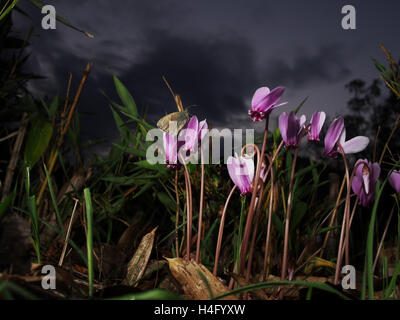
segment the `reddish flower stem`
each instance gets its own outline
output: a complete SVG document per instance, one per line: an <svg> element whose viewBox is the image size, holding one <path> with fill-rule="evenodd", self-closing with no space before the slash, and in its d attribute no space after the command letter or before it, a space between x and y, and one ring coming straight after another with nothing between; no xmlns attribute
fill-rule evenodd
<svg viewBox="0 0 400 320"><path fill-rule="evenodd" d="M217 274L219 257L222 244L222 240L224 227L226 215L227 208L230 200L236 188L236 184L232 189L228 196L222 213L219 231L218 236L216 251L215 258L213 273L215 277Z"/></svg>
<svg viewBox="0 0 400 320"><path fill-rule="evenodd" d="M176 214L176 220L175 224L176 232L175 243L176 249L176 256L179 257L179 236L178 232L179 220L180 207L179 200L178 181L178 171L176 168L175 179L175 184L176 202L176 207L177 205Z"/></svg>
<svg viewBox="0 0 400 320"><path fill-rule="evenodd" d="M181 157L182 163L184 167L185 179L186 188L187 210L187 231L186 238L187 241L186 259L190 261L190 252L192 233L192 193L190 176L185 162L182 156Z"/></svg>
<svg viewBox="0 0 400 320"><path fill-rule="evenodd" d="M265 126L263 142L261 152L261 158L260 153L258 149L256 148L257 153L258 157L257 167L255 175L252 193L250 204L245 226L244 234L241 247L240 253L239 274L242 273L245 266L246 256L247 255L249 239L253 220L255 206L255 202L256 196L258 189L259 180L261 166L267 142L268 133L269 116L266 117L266 126ZM246 147L244 145L243 149Z"/></svg>
<svg viewBox="0 0 400 320"><path fill-rule="evenodd" d="M343 219L341 232L339 241L337 261L336 264L334 283L336 286L339 282L339 274L342 260L343 252L344 248L346 252L346 264L349 264L349 243L350 221L350 200L351 184L357 169L362 163L368 165L364 161L360 161L354 168L350 177L349 172L346 156L342 147L338 142L338 147L343 157L345 165L347 186L347 192L346 197L345 210ZM346 236L344 239L345 227L346 229ZM345 240L345 243L342 242Z"/></svg>
<svg viewBox="0 0 400 320"><path fill-rule="evenodd" d="M203 211L204 191L204 173L203 150L201 146L200 145L201 163L201 179L200 200L199 214L198 227L198 233L196 251L196 262L199 263L200 259L200 247L201 237L202 225Z"/></svg>
<svg viewBox="0 0 400 320"><path fill-rule="evenodd" d="M273 198L274 192L274 176L272 166L270 171L271 177L271 184L270 191L271 189L269 208L268 218L267 231L265 246L264 264L263 281L265 281L267 274L268 257L269 253L270 237L272 221L272 213L274 197ZM273 161L268 157L270 161L271 166L273 162Z"/></svg>

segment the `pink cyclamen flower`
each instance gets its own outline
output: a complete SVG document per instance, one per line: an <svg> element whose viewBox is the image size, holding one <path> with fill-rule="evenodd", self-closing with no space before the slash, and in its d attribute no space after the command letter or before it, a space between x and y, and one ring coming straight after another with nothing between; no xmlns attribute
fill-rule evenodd
<svg viewBox="0 0 400 320"><path fill-rule="evenodd" d="M168 168L175 169L179 169L181 165L181 164L178 160L178 151L182 145L185 143L182 141L178 141L178 137L175 135L171 135L167 133L163 132L163 143L165 155L165 161L167 165Z"/></svg>
<svg viewBox="0 0 400 320"><path fill-rule="evenodd" d="M205 119L199 123L198 118L194 116L190 118L190 119L180 132L179 134L180 140L184 140L185 144L184 149L187 151L192 151L197 148L198 142L202 140L207 132L208 125ZM184 139L182 136L184 133Z"/></svg>
<svg viewBox="0 0 400 320"><path fill-rule="evenodd" d="M249 110L249 114L253 121L262 121L268 115L276 108L287 103L288 102L277 104L283 93L285 89L284 87L278 87L270 91L269 87L262 87L257 89L253 96L251 104L251 109Z"/></svg>
<svg viewBox="0 0 400 320"><path fill-rule="evenodd" d="M369 138L364 136L358 136L351 139L345 142L346 136L346 130L344 125L344 121L343 117L337 117L331 124L326 134L325 139L325 146L324 155L330 157L335 158L339 152L338 143L341 145L345 154L349 154L356 153L360 152L366 148L369 142Z"/></svg>
<svg viewBox="0 0 400 320"><path fill-rule="evenodd" d="M310 124L311 124L310 128L308 132L308 141L320 141L319 136L324 123L326 118L326 116L325 112L321 111L319 112L315 112L312 116Z"/></svg>
<svg viewBox="0 0 400 320"><path fill-rule="evenodd" d="M365 159L359 159L354 166L358 166L355 174L352 181L352 188L353 192L359 196L359 200L362 206L366 207L374 201L375 197L375 190L376 182L379 178L381 169L377 162L371 163ZM365 162L365 164L357 165L361 162Z"/></svg>
<svg viewBox="0 0 400 320"><path fill-rule="evenodd" d="M236 154L235 157L228 157L227 164L228 172L231 178L234 183L239 189L242 196L251 193L251 187L254 176L254 162L252 158L247 159L243 157Z"/></svg>
<svg viewBox="0 0 400 320"><path fill-rule="evenodd" d="M293 111L288 114L285 112L282 113L279 118L279 128L283 139L285 143L285 147L290 148L296 148L299 146L303 133L304 128L304 124L307 118L303 115L301 117L297 117Z"/></svg>
<svg viewBox="0 0 400 320"><path fill-rule="evenodd" d="M396 193L399 193L400 191L400 171L393 170L388 179L389 182L391 186L395 189Z"/></svg>

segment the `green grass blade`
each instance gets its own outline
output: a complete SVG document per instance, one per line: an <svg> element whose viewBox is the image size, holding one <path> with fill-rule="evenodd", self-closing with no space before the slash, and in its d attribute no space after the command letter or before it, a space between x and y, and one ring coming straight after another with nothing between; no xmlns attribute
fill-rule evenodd
<svg viewBox="0 0 400 320"><path fill-rule="evenodd" d="M20 0L13 0L13 1L7 8L7 4L10 2L8 0L6 4L5 4L3 8L1 8L0 15L0 21L7 16L7 15L15 6L19 1Z"/></svg>
<svg viewBox="0 0 400 320"><path fill-rule="evenodd" d="M90 189L85 187L84 192L84 196L86 205L87 225L87 247L88 267L89 289L89 296L92 297L93 295L93 281L94 277L93 262L93 210L91 198Z"/></svg>
<svg viewBox="0 0 400 320"><path fill-rule="evenodd" d="M84 34L88 37L90 38L94 38L94 35L73 25L67 20L64 18L58 15L56 15L56 20L71 28ZM27 0L30 2L35 6L40 9L45 5L39 1L35 0Z"/></svg>
<svg viewBox="0 0 400 320"><path fill-rule="evenodd" d="M138 113L136 104L133 98L127 89L118 78L114 75L113 77L115 86L118 94L123 104L127 109L132 116L134 117L138 117Z"/></svg>
<svg viewBox="0 0 400 320"><path fill-rule="evenodd" d="M60 229L62 233L63 238L65 238L64 230L63 225L56 198L52 184L51 180L52 181L46 166L44 166L44 168L47 180L50 193L53 205L56 215L57 222Z"/></svg>
<svg viewBox="0 0 400 320"><path fill-rule="evenodd" d="M386 179L381 185L378 180L376 188L377 191L373 208L370 221L368 232L367 241L366 253L367 267L367 273L368 291L369 299L372 300L374 299L373 273L373 251L374 233L376 214L380 198L384 187L386 183Z"/></svg>

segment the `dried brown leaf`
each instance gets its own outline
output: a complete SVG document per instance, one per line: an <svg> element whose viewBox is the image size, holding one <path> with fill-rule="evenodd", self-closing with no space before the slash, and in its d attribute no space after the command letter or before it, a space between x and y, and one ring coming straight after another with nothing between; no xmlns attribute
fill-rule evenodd
<svg viewBox="0 0 400 320"><path fill-rule="evenodd" d="M156 227L149 233L144 236L141 241L138 248L128 264L126 277L124 283L131 286L137 286L138 282L142 277L146 268L154 243L155 233L158 227Z"/></svg>
<svg viewBox="0 0 400 320"><path fill-rule="evenodd" d="M211 298L210 295L210 290L213 297L230 291L230 290L203 265L197 263L193 260L188 261L188 260L180 258L175 258L173 259L167 259L171 273L174 277L181 285L186 297L196 300L203 300ZM225 300L237 300L237 298L233 295L222 298Z"/></svg>

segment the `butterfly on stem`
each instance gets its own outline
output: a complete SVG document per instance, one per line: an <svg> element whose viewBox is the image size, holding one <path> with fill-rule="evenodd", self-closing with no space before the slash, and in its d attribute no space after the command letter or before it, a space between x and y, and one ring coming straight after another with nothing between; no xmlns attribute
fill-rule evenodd
<svg viewBox="0 0 400 320"><path fill-rule="evenodd" d="M181 99L179 95L174 93L172 89L164 76L163 79L170 91L173 96L177 106L178 110L177 112L170 113L161 118L157 123L157 127L163 131L169 134L173 135L177 135L180 130L182 129L189 119L189 114L187 110L184 110L183 105ZM174 121L176 123L170 123Z"/></svg>

